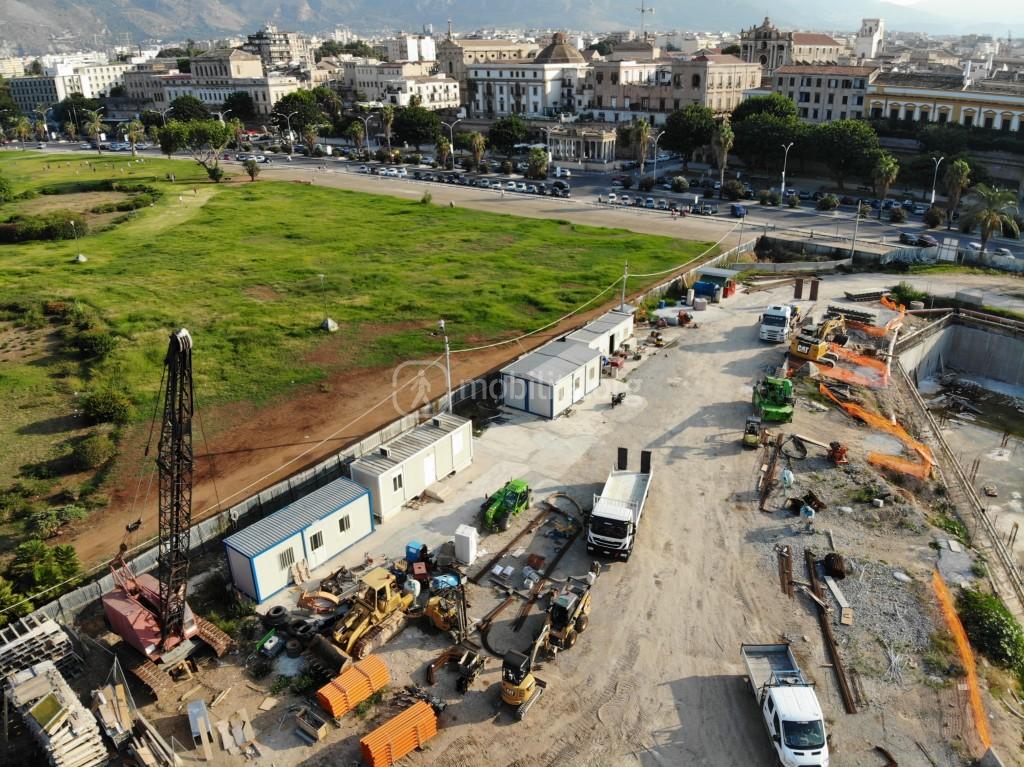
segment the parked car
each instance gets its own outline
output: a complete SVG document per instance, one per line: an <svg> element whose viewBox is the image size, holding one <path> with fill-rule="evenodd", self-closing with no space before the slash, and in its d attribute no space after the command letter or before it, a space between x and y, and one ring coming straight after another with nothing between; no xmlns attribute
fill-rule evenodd
<svg viewBox="0 0 1024 767"><path fill-rule="evenodd" d="M516 182L511 180L506 182L505 187L507 190L511 191L515 191L516 189Z"/></svg>
<svg viewBox="0 0 1024 767"><path fill-rule="evenodd" d="M938 247L939 243L934 236L923 234L916 237L916 246L926 248L933 247Z"/></svg>
<svg viewBox="0 0 1024 767"><path fill-rule="evenodd" d="M658 210L668 210L669 205L668 200L664 198L659 198L657 205Z"/></svg>
<svg viewBox="0 0 1024 767"><path fill-rule="evenodd" d="M703 204L694 208L693 212L700 215L716 215L718 212L718 207L713 205L707 204Z"/></svg>
<svg viewBox="0 0 1024 767"><path fill-rule="evenodd" d="M922 215L928 210L928 206L922 203L915 203L912 209L912 213L916 215Z"/></svg>
<svg viewBox="0 0 1024 767"><path fill-rule="evenodd" d="M918 238L915 234L908 232L900 232L898 240L899 244L913 245L917 245Z"/></svg>
<svg viewBox="0 0 1024 767"><path fill-rule="evenodd" d="M614 192L610 192L607 194L606 201L610 204L615 204L617 201L617 194Z"/></svg>
<svg viewBox="0 0 1024 767"><path fill-rule="evenodd" d="M519 182L514 185L515 191L520 192L527 192L527 187L525 182Z"/></svg>
<svg viewBox="0 0 1024 767"><path fill-rule="evenodd" d="M801 190L796 194L800 200L810 200L812 197L811 193L805 190Z"/></svg>
<svg viewBox="0 0 1024 767"><path fill-rule="evenodd" d="M368 166L364 165L360 165L357 169L358 174L359 173L363 173L364 174L369 173L369 169Z"/></svg>
<svg viewBox="0 0 1024 767"><path fill-rule="evenodd" d="M968 250L974 252L980 252L982 249L980 243L971 241L967 243L964 247Z"/></svg>
<svg viewBox="0 0 1024 767"><path fill-rule="evenodd" d="M407 170L403 167L395 168L395 176L402 178L407 178L409 175Z"/></svg>
<svg viewBox="0 0 1024 767"><path fill-rule="evenodd" d="M911 211L915 208L915 202L911 199L905 199L899 204L904 210Z"/></svg>
<svg viewBox="0 0 1024 767"><path fill-rule="evenodd" d="M843 195L839 200L839 204L844 206L848 205L850 206L854 205L859 202L852 197L847 195Z"/></svg>
<svg viewBox="0 0 1024 767"><path fill-rule="evenodd" d="M558 196L562 198L571 198L571 190L568 187L564 188L551 190Z"/></svg>
<svg viewBox="0 0 1024 767"><path fill-rule="evenodd" d="M564 178L566 179L571 178L571 172L568 168L564 168L560 166L556 166L554 169L554 174L555 178Z"/></svg>
<svg viewBox="0 0 1024 767"><path fill-rule="evenodd" d="M622 194L618 199L619 204L626 206L631 205L632 201L630 196L626 194Z"/></svg>
<svg viewBox="0 0 1024 767"><path fill-rule="evenodd" d="M645 201L645 208L651 209L655 208L655 201L653 197L647 197Z"/></svg>
<svg viewBox="0 0 1024 767"><path fill-rule="evenodd" d="M527 184L525 190L528 193L535 194L537 193L537 189L536 185L532 184Z"/></svg>
<svg viewBox="0 0 1024 767"><path fill-rule="evenodd" d="M536 193L542 195L547 194L548 186L544 183L537 183L535 186Z"/></svg>
<svg viewBox="0 0 1024 767"><path fill-rule="evenodd" d="M730 212L733 217L740 218L744 218L747 214L747 210L745 206L741 204L734 204L736 203L730 205Z"/></svg>
<svg viewBox="0 0 1024 767"><path fill-rule="evenodd" d="M499 181L492 181L490 187L491 189L496 190L501 190L504 188L503 184Z"/></svg>
<svg viewBox="0 0 1024 767"><path fill-rule="evenodd" d="M1009 249L1005 247L1000 247L995 249L994 254L1001 256L1013 257L1013 253Z"/></svg>
<svg viewBox="0 0 1024 767"><path fill-rule="evenodd" d="M568 189L569 185L566 181L562 180L557 180L552 183L552 187L560 189Z"/></svg>

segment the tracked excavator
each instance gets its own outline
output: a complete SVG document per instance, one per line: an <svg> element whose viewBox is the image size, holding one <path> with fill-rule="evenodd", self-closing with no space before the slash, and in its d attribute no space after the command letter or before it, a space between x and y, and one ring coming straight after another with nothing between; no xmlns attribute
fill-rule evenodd
<svg viewBox="0 0 1024 767"><path fill-rule="evenodd" d="M812 331L803 330L792 338L789 353L790 358L807 360L816 364L823 364L830 367L834 367L837 361L837 357L831 350L831 342L844 347L848 341L845 320L842 315L827 315Z"/></svg>
<svg viewBox="0 0 1024 767"><path fill-rule="evenodd" d="M346 666L352 659L361 660L383 645L403 629L407 621L406 612L415 599L412 593L399 589L394 574L382 567L376 567L362 576L360 589L351 601L349 610L335 626L331 637L341 654Z"/></svg>
<svg viewBox="0 0 1024 767"><path fill-rule="evenodd" d="M516 719L521 721L541 696L547 683L533 675L533 670L539 650L547 643L551 623L546 623L526 654L511 650L505 654L502 665L501 698L505 704L514 707Z"/></svg>

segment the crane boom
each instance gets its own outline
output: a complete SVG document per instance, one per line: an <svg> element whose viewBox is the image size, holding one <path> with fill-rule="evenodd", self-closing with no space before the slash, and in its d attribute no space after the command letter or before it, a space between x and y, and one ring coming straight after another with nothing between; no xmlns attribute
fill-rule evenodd
<svg viewBox="0 0 1024 767"><path fill-rule="evenodd" d="M158 551L159 617L162 649L169 640L182 637L186 608L186 594L190 540L193 469L192 424L194 405L192 367L192 339L187 329L181 329L170 337L165 363L166 386L157 460L159 475L159 547Z"/></svg>

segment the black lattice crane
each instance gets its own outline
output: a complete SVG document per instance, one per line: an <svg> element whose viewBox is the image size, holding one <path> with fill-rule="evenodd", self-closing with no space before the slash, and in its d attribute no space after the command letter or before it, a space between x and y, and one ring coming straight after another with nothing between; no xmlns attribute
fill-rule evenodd
<svg viewBox="0 0 1024 767"><path fill-rule="evenodd" d="M193 471L192 421L194 410L194 398L192 368L192 337L185 328L171 335L165 360L166 385L157 461L159 473L159 546L158 554L159 616L162 649L170 639L182 637L186 610L186 592L189 560Z"/></svg>

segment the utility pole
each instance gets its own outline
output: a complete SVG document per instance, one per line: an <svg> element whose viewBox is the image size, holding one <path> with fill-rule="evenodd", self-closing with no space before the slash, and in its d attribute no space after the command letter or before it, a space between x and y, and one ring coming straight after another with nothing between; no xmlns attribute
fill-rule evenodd
<svg viewBox="0 0 1024 767"><path fill-rule="evenodd" d="M654 14L654 8L646 6L645 0L641 0L641 7L637 9L641 15L641 39L646 40L645 29L645 18L647 14Z"/></svg>
<svg viewBox="0 0 1024 767"><path fill-rule="evenodd" d="M855 217L855 229L852 241L850 253L850 258L854 258L858 232L859 228L860 210L861 203L859 201L856 206Z"/></svg>
<svg viewBox="0 0 1024 767"><path fill-rule="evenodd" d="M785 196L786 184L785 180L786 176L786 171L788 160L788 154L794 143L792 141L787 144L781 145L784 150L784 161L781 180L781 190L780 197L782 198L782 202L785 202Z"/></svg>
<svg viewBox="0 0 1024 767"><path fill-rule="evenodd" d="M934 207L936 195L937 175L939 167L942 161L946 158L942 156L937 158L933 157L931 158L934 164L933 182L931 192L930 204Z"/></svg>
<svg viewBox="0 0 1024 767"><path fill-rule="evenodd" d="M450 360L450 351L449 340L446 331L445 319L441 319L437 324L442 334L444 342L445 360L446 390L447 390L446 407L448 414L452 413L451 373Z"/></svg>
<svg viewBox="0 0 1024 767"><path fill-rule="evenodd" d="M622 280L620 307L620 311L624 312L625 310L626 290L628 278L628 260L624 267L624 272Z"/></svg>

